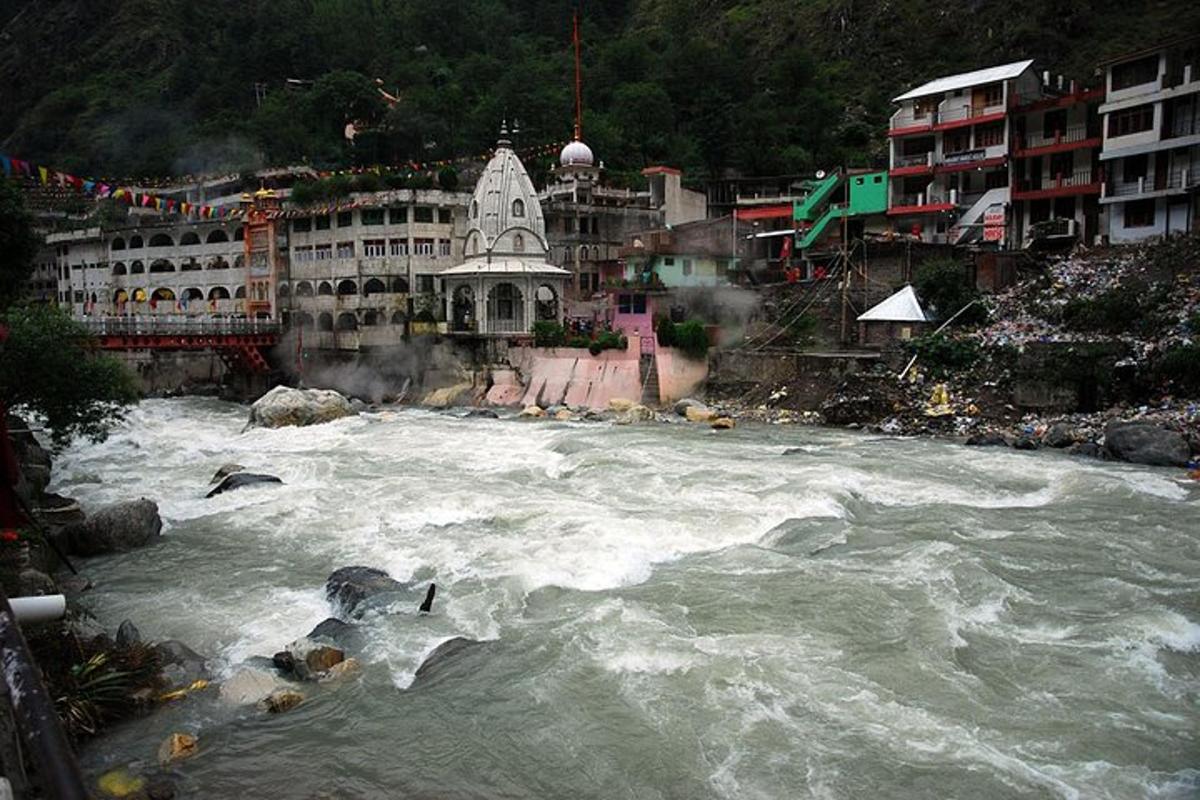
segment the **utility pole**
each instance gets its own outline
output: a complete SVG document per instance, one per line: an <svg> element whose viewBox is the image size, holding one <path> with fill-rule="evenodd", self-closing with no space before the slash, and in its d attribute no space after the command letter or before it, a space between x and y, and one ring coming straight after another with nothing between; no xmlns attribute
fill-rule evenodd
<svg viewBox="0 0 1200 800"><path fill-rule="evenodd" d="M849 194L850 188L848 183L844 182L845 200L842 210L842 245L841 249L842 271L842 297L840 341L845 346L848 336L848 316L850 277L848 243L848 222ZM843 167L843 181L845 176L845 168Z"/></svg>

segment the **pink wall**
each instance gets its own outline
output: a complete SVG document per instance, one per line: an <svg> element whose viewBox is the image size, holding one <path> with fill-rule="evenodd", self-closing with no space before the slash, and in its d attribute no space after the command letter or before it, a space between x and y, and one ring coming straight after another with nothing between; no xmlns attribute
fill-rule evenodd
<svg viewBox="0 0 1200 800"><path fill-rule="evenodd" d="M649 311L643 314L621 313L615 310L612 322L613 329L624 333L631 342L631 348L635 336L639 336L641 340L641 351L647 354L653 353L655 349L655 337L653 333L653 314Z"/></svg>
<svg viewBox="0 0 1200 800"><path fill-rule="evenodd" d="M656 356L657 373L659 385L660 404L669 404L686 397L693 396L702 387L708 376L708 360L696 361L687 358L674 348L659 347Z"/></svg>
<svg viewBox="0 0 1200 800"><path fill-rule="evenodd" d="M605 409L612 398L622 398L639 402L642 394L638 338L632 337L626 351L606 350L595 356L583 348L519 348L509 351L509 360L520 372L527 382L519 402L522 406L537 405L544 407L561 404L599 409ZM498 383L487 396L490 403L510 406L514 393L511 386L500 387Z"/></svg>

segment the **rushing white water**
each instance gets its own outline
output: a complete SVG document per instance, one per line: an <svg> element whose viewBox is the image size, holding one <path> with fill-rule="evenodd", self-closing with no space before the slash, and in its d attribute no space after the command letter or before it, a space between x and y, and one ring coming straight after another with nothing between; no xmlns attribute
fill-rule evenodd
<svg viewBox="0 0 1200 800"><path fill-rule="evenodd" d="M493 798L1193 797L1200 788L1200 489L1172 471L804 428L745 428L717 433L700 426L637 426L474 419L410 410L380 413L305 429L243 430L246 409L211 400L145 401L104 445L76 445L56 463L56 488L89 506L146 495L159 503L166 538L152 549L87 562L89 606L109 627L131 617L147 639L180 639L212 658L224 676L246 657L274 652L332 613L322 586L332 569L354 563L382 567L399 580L439 585L434 615L417 617L414 608L368 617L364 672L352 681L310 689L310 699L285 715L269 716L202 695L120 728L84 751L87 770L148 761L167 732L198 734L202 752L172 768L186 796ZM456 634L489 641L433 680L409 687L424 654ZM285 482L203 499L209 476L226 461L278 475Z"/></svg>

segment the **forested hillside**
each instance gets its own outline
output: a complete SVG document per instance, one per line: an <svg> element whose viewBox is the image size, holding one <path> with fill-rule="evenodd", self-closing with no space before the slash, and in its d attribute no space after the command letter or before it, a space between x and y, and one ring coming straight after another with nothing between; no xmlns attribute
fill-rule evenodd
<svg viewBox="0 0 1200 800"><path fill-rule="evenodd" d="M446 158L478 152L493 142L501 117L519 118L525 145L562 140L570 135L572 112L570 21L574 3L565 0L0 0L0 150L82 174L113 176L160 175L306 161L321 166ZM798 172L839 163L865 166L882 158L889 97L917 80L1024 57L1074 77L1090 79L1099 60L1200 26L1200 3L1162 1L974 0L931 2L904 0L583 0L586 139L610 168L629 170L663 159L701 176L733 169L747 175ZM341 136L348 117L371 123L352 150ZM376 78L401 101L390 109L375 89ZM265 86L265 99L256 99L255 84Z"/></svg>

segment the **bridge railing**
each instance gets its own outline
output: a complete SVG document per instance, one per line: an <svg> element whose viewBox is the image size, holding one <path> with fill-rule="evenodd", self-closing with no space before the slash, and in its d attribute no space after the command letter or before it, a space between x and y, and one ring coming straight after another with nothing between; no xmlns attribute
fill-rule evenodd
<svg viewBox="0 0 1200 800"><path fill-rule="evenodd" d="M279 334L281 323L271 320L236 318L228 319L204 318L164 315L156 315L152 317L131 316L111 317L89 317L78 321L93 335L157 336L168 335L218 335L241 334Z"/></svg>

